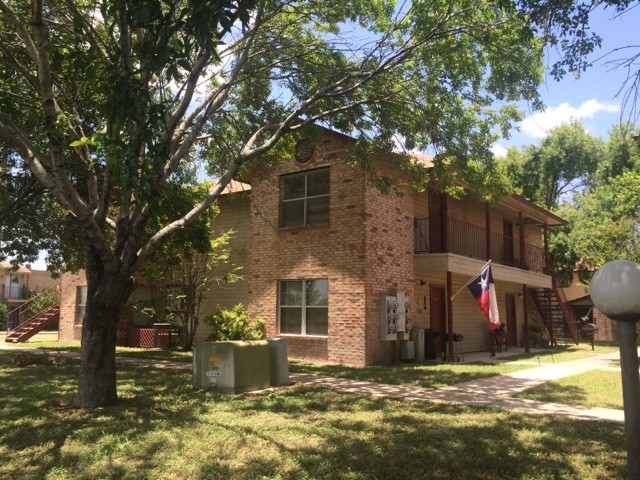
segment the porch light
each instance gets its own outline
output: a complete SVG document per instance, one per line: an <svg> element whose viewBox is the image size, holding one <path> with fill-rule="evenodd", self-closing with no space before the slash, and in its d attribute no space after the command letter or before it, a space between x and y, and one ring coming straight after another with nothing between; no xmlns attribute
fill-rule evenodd
<svg viewBox="0 0 640 480"><path fill-rule="evenodd" d="M628 459L627 463L628 479L640 480L640 408L640 377L638 369L637 322L640 317L640 264L626 260L617 260L608 263L601 267L592 277L590 285L590 295L595 306L608 317L618 322L618 339L620 347L620 354L623 395L623 401Z"/></svg>

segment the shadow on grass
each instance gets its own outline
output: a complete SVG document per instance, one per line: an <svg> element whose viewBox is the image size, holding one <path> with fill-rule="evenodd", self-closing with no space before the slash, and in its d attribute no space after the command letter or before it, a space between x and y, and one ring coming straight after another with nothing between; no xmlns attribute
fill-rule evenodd
<svg viewBox="0 0 640 480"><path fill-rule="evenodd" d="M587 393L582 387L567 385L560 385L554 382L549 382L524 391L514 396L517 398L524 398L548 402L559 403L569 405L584 405L587 398Z"/></svg>
<svg viewBox="0 0 640 480"><path fill-rule="evenodd" d="M300 425L310 441L294 447L269 435L262 436L264 441L276 445L284 456L293 455L298 467L289 478L416 478L445 479L474 478L493 479L516 478L624 478L624 439L621 425L587 422L549 417L531 417L488 409L443 404L413 403L349 396L312 387L301 387L281 394L273 394L257 398L243 407L242 414L272 412L286 415L291 425ZM247 426L236 432L248 438L262 435L259 427ZM319 434L323 441L317 445L311 440ZM255 471L247 469L241 472L249 478ZM373 416L362 417L362 412L376 412Z"/></svg>
<svg viewBox="0 0 640 480"><path fill-rule="evenodd" d="M22 368L7 368L7 355L0 354L0 386L3 402L0 406L0 453L6 461L0 465L1 478L68 478L239 479L256 478L313 479L430 478L434 479L575 478L623 478L625 471L623 426L608 423L575 421L556 417L528 416L502 411L454 405L395 401L341 393L310 386L290 386L271 393L230 396L192 391L189 373L121 366L118 376L121 403L114 407L88 411L68 408L75 389L78 368L75 362L62 362L52 366L39 365Z"/></svg>

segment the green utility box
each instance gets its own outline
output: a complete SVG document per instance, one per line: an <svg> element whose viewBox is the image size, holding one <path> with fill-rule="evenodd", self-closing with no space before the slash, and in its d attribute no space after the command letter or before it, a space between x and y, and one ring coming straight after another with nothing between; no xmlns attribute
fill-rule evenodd
<svg viewBox="0 0 640 480"><path fill-rule="evenodd" d="M193 365L193 389L206 389L213 388L223 393L230 393L234 394L270 388L270 360L269 347L266 339L257 341L234 341L201 343L194 346Z"/></svg>

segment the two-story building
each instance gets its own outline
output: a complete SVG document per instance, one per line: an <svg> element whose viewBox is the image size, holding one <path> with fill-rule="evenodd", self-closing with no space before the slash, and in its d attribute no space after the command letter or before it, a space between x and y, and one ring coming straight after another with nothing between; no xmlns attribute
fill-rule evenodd
<svg viewBox="0 0 640 480"><path fill-rule="evenodd" d="M523 344L526 324L535 320L549 318L547 325L551 336L569 336L553 323L553 286L546 239L549 228L564 224L564 220L514 194L491 206L468 189L464 197L456 200L432 188L419 192L407 186L386 194L371 184L364 170L347 164L346 149L354 139L325 129L323 140L316 148L300 148L292 158L233 185L219 201L221 212L214 223L219 232L233 227L232 262L243 267L244 282L211 290L202 309L204 315L219 306L227 307L244 302L252 316L265 318L268 336L286 336L290 358L356 365L383 363L397 359L398 343L406 334L387 331L381 318L381 296L404 294L410 325L438 332L437 353L454 354L453 333L462 334L462 347L466 352L489 350L489 325L464 285L479 273L486 261L491 259L501 320L506 326L508 344ZM82 279L74 278L72 288L63 291L60 338L79 338ZM208 333L203 325L195 341L202 341Z"/></svg>
<svg viewBox="0 0 640 480"><path fill-rule="evenodd" d="M20 307L28 302L29 296L33 293L46 291L56 286L59 280L53 278L50 272L40 270L32 269L30 265L19 265L15 266L8 262L0 262L0 284L2 287L0 302L6 304L8 313L7 324L7 328L12 328L20 322Z"/></svg>

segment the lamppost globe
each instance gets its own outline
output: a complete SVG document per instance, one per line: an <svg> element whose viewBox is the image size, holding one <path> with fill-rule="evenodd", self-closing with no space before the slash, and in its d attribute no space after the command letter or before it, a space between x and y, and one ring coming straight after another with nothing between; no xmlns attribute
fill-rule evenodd
<svg viewBox="0 0 640 480"><path fill-rule="evenodd" d="M637 321L640 317L640 264L626 260L617 260L608 263L601 267L593 276L590 283L590 293L593 303L599 310L610 318L620 321Z"/></svg>
<svg viewBox="0 0 640 480"><path fill-rule="evenodd" d="M620 349L620 355L627 450L627 471L629 480L640 480L640 408L640 377L638 365L638 351L636 322L640 317L640 264L625 260L617 260L604 265L593 275L590 285L590 293L594 306L606 315L617 322L618 338Z"/></svg>

